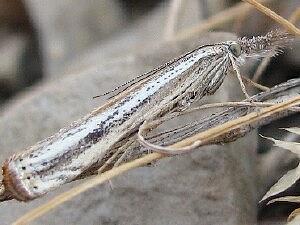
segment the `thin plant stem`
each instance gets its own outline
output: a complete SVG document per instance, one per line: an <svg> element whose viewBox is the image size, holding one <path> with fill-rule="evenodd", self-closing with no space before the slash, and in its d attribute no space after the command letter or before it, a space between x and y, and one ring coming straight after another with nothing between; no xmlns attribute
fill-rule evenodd
<svg viewBox="0 0 300 225"><path fill-rule="evenodd" d="M289 21L294 24L297 23L300 18L300 8L299 6L296 10L295 9L289 18Z"/></svg>
<svg viewBox="0 0 300 225"><path fill-rule="evenodd" d="M255 0L242 0L252 5L258 10L271 18L281 25L287 30L291 33L299 36L300 34L300 30L293 24L270 9L266 7L260 3Z"/></svg>
<svg viewBox="0 0 300 225"><path fill-rule="evenodd" d="M21 217L12 224L16 225L22 225L27 224L32 221L40 217L46 213L78 195L121 174L126 172L134 168L140 167L167 156L163 154L157 153L151 153L140 158L123 164L110 170L103 173L92 178L77 186L57 196L51 200L44 204L40 206L35 208ZM248 125L254 122L271 116L285 110L289 108L300 104L300 95L284 102L276 104L272 106L265 108L258 112L253 112L247 115L234 120L232 120L223 124L199 133L176 143L168 147L172 149L186 147L192 145L198 141L207 142L219 136L238 128L243 126Z"/></svg>
<svg viewBox="0 0 300 225"><path fill-rule="evenodd" d="M212 16L207 19L202 21L197 25L185 29L177 33L177 35L170 41L177 41L184 40L190 37L193 37L197 35L201 35L201 33L205 33L207 31L222 25L233 20L238 16L246 13L252 10L252 7L248 4L244 3L240 2L242 3L239 3L234 6L224 10ZM263 0L259 2L268 3L273 1L275 0Z"/></svg>
<svg viewBox="0 0 300 225"><path fill-rule="evenodd" d="M272 57L265 57L260 63L256 70L255 74L254 74L252 79L254 82L258 82L260 79L262 75L271 61ZM300 7L299 7L292 13L289 19L289 22L292 23L296 23L300 16Z"/></svg>
<svg viewBox="0 0 300 225"><path fill-rule="evenodd" d="M270 89L270 88L255 82L255 81L252 80L244 76L240 76L242 77L242 80L251 85L254 87L255 87L260 90L265 91L271 90Z"/></svg>

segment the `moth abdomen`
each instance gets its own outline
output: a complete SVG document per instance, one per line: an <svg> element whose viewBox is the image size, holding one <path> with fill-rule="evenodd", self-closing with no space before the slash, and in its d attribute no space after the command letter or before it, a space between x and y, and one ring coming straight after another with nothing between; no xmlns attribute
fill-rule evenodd
<svg viewBox="0 0 300 225"><path fill-rule="evenodd" d="M20 201L29 201L37 197L34 193L29 190L28 183L23 178L23 176L20 176L20 173L14 163L14 155L12 158L5 161L2 167L3 175L3 184L7 193L7 194ZM30 179L30 177L26 177L25 179Z"/></svg>

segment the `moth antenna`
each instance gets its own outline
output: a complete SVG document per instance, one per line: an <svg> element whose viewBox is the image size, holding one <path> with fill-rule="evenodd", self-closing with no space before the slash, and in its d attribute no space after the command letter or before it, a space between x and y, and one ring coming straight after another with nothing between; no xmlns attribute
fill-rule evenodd
<svg viewBox="0 0 300 225"><path fill-rule="evenodd" d="M142 74L130 80L125 82L111 90L99 95L95 96L93 96L93 99L105 96L110 94L120 89L121 88L125 87L126 85L130 84L130 85L126 87L123 91L130 87L138 82L137 80L142 77L148 74L149 75L144 78L146 78L150 76L149 73L144 73L146 74ZM116 95L120 93L119 91L117 94L116 92Z"/></svg>
<svg viewBox="0 0 300 225"><path fill-rule="evenodd" d="M124 87L125 87L124 89L119 92L116 93L108 98L108 99L112 98L117 95L131 87L138 82L144 79L146 79L152 75L160 70L161 70L174 62L184 56L181 56L181 57L173 59L173 60L161 66L156 68L149 72L141 74L130 80L120 85L109 91L99 95L93 97L93 99L100 97L102 97L110 94L115 92ZM130 86L127 86L128 85Z"/></svg>
<svg viewBox="0 0 300 225"><path fill-rule="evenodd" d="M93 99L105 96L115 92L124 87L126 87L121 91L116 93L108 98L109 99L110 99L121 93L122 91L126 90L131 87L138 82L144 79L146 79L155 73L163 69L184 57L189 54L198 50L198 48L195 49L190 51L182 55L177 58L175 58L172 60L156 68L151 71L140 75L120 85L109 91L99 95L93 97ZM199 48L205 47L205 45L204 46L200 46ZM206 45L206 46L210 46L208 45ZM130 86L127 86L128 85Z"/></svg>

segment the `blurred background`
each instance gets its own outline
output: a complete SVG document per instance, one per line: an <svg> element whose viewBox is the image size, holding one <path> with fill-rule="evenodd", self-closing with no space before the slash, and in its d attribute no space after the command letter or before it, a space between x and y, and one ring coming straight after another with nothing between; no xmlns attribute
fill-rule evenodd
<svg viewBox="0 0 300 225"><path fill-rule="evenodd" d="M23 89L43 79L50 79L62 76L61 72L75 59L113 37L124 34L135 24L150 17L159 11L170 6L170 1L162 0L145 1L121 0L79 1L81 0L69 1L70 0L45 2L30 0L0 1L0 11L1 25L0 32L1 38L0 49L2 58L0 62L0 98L2 103ZM193 25L239 2L235 0L194 0L185 0L183 4L178 23L185 27ZM272 21L254 10L249 14L243 14L230 23L223 24L219 27L214 27L210 30L231 31L241 36L260 34L278 26ZM299 1L269 1L273 9L288 18L298 6ZM299 56L290 55L290 60L283 60L282 63L289 63L288 67L283 67L276 63L277 67L270 68L269 73L281 73L280 68L284 68L287 74L295 74L299 69ZM186 19L183 11L188 11L191 4L198 9L192 19ZM286 77L282 75L273 80L269 79L270 86L293 76ZM161 41L165 38L156 31L156 42ZM165 21L157 19L157 26L161 26ZM163 14L169 13L167 8L165 10ZM262 82L269 82L265 78Z"/></svg>
<svg viewBox="0 0 300 225"><path fill-rule="evenodd" d="M31 0L0 0L0 156L1 162L13 153L18 152L53 133L62 127L79 118L101 104L101 100L92 100L92 97L108 90L113 86L163 63L194 46L211 41L220 41L235 38L235 36L250 36L263 34L272 29L280 28L278 24L254 9L244 10L242 1L233 0L154 0L150 1L134 0L55 0L48 1ZM282 204L268 207L257 205L257 201L276 180L289 169L297 165L298 160L287 152L279 150L271 154L272 143L259 139L255 133L252 146L248 146L258 156L259 165L248 170L258 170L259 179L251 178L252 185L250 189L256 193L252 207L246 208L251 212L245 221L236 209L235 220L227 220L230 213L218 216L219 220L211 220L210 224L219 224L224 218L224 224L247 224L257 217L261 224L282 224L288 214L296 206L289 204ZM270 87L290 79L299 77L300 65L300 42L298 38L282 55L272 59L257 82ZM278 130L279 127L286 127L300 123L299 115L296 115L263 127L257 132L276 138L296 141L297 137ZM283 17L293 19L294 13L300 6L299 0L264 0L264 4L271 8ZM37 201L26 206L7 203L0 209L0 224L10 224L16 216L21 215L41 202ZM113 221L109 215L104 221L99 201L93 203L97 213L102 215L101 219L91 212L90 217L93 224L140 224L138 219L130 219L122 221L117 217ZM90 220L70 219L77 210L71 212L66 209L67 213L59 212L56 216L57 224L83 224ZM244 73L252 78L260 61L255 60L245 66ZM198 220L212 213L206 209L199 214ZM181 220L178 215L178 221L186 221L178 224L199 224L188 220ZM47 216L43 221L44 224L52 224ZM162 219L160 224L171 224ZM298 185L291 191L296 193ZM83 209L89 211L92 206ZM143 224L152 224L150 220ZM297 19L294 24L299 25ZM111 212L116 208L112 207Z"/></svg>

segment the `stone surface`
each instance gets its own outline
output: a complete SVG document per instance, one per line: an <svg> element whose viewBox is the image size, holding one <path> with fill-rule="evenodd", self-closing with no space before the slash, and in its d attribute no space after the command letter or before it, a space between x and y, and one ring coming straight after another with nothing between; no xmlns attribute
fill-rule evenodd
<svg viewBox="0 0 300 225"><path fill-rule="evenodd" d="M223 224L233 225L254 224L256 219L255 174L255 149L256 139L255 135L249 135L234 143L221 146L212 146L185 156L164 159L154 167L139 168L113 180L113 191L106 185L96 187L61 206L33 223L34 224L149 224L191 224L216 225ZM59 79L43 82L14 99L7 104L0 116L0 162L12 154L50 135L59 129L82 116L103 103L102 99L92 100L92 96L105 92L116 85L165 62L198 45L217 42L235 38L233 34L223 33L214 33L208 34L197 40L192 38L181 43L157 43L159 35L152 34L151 38L147 39L147 44L142 45L144 36L138 32L137 26L131 32L121 34L117 37L85 53L64 67L58 75ZM43 198L27 203L21 203L13 201L0 204L0 218L1 224L10 224L19 216L65 190L84 181L78 181L67 185ZM242 95L235 77L229 75L222 86L214 96L210 97L205 101L225 101L231 99L240 99ZM116 45L122 46L122 51L117 51ZM136 37L136 42L130 39Z"/></svg>
<svg viewBox="0 0 300 225"><path fill-rule="evenodd" d="M45 1L26 0L25 3L31 17L34 25L39 35L39 40L41 44L41 49L43 56L44 73L49 78L58 76L60 71L68 60L81 53L83 50L107 36L121 27L125 23L126 19L118 1L114 0L109 0L95 1L91 0L87 1L77 0L67 0L61 1L57 0L44 2Z"/></svg>
<svg viewBox="0 0 300 225"><path fill-rule="evenodd" d="M106 186L97 187L82 195L42 218L35 224L53 224L53 222L61 224L194 224L246 224L255 219L255 190L252 182L255 171L252 164L255 139L253 136L248 136L238 142L220 147L211 147L207 150L180 157L164 160L154 168L140 168L113 181L115 187L112 191ZM115 85L116 78L121 79L140 73L143 68L152 67L160 63L184 50L178 46L171 51L165 51L162 46L149 54L132 55L116 62L97 66L85 71L67 76L62 79L41 85L18 99L5 109L0 119L0 135L1 161L13 153L47 136L83 115L99 104L99 100L91 100L92 96ZM0 220L9 223L17 216L47 200L56 193L60 192L77 183L77 181L43 198L30 203L7 202L0 205L1 214ZM225 101L234 96L240 96L240 91L228 92L238 87L234 77L229 76L223 86L214 97L215 101ZM235 38L230 35L224 34L211 34L210 41L226 38ZM149 60L154 53L154 57Z"/></svg>

